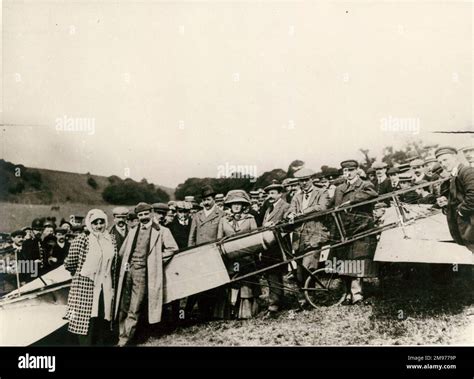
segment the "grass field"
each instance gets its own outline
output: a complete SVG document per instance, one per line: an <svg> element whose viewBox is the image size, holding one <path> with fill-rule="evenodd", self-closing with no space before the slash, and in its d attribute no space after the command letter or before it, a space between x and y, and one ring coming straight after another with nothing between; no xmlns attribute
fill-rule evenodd
<svg viewBox="0 0 474 379"><path fill-rule="evenodd" d="M473 335L474 313L473 309L472 270L466 269L449 283L442 283L431 278L429 265L417 267L414 275L409 280L399 277L393 277L381 283L377 280L367 283L367 302L362 305L321 307L297 312L294 300L290 298L290 305L274 319L267 319L262 315L254 319L241 321L236 320L201 323L194 321L178 327L162 325L150 329L150 325L140 336L139 344L143 346L167 346L171 345L218 346L278 346L285 345L298 346L321 345L442 345L446 344L465 345L474 345Z"/></svg>

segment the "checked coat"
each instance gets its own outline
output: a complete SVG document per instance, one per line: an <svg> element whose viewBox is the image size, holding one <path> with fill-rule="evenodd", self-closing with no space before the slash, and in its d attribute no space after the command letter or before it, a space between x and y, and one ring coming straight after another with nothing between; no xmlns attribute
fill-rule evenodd
<svg viewBox="0 0 474 379"><path fill-rule="evenodd" d="M64 265L66 269L73 275L68 300L68 305L66 317L69 321L68 331L72 333L83 335L87 335L88 333L93 304L93 295L94 283L91 279L80 275L82 268L89 250L89 237L84 233L74 239L70 247L68 255L65 260ZM117 258L116 242L112 234L112 241L115 251L115 256L112 265L112 275L114 275Z"/></svg>

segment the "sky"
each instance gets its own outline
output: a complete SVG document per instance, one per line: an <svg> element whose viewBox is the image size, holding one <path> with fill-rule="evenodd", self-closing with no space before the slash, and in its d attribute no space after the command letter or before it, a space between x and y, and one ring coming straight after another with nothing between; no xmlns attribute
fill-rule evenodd
<svg viewBox="0 0 474 379"><path fill-rule="evenodd" d="M225 167L242 166L259 175L274 168L286 169L291 161L299 158L316 171L323 165L338 166L340 161L351 158L362 160L359 148L368 148L372 155L379 157L384 146L400 146L413 139L459 147L474 142L471 135L436 134L432 131L473 131L473 4L468 2L266 1L255 2L245 1L3 1L2 33L2 92L0 158L28 166L102 175L129 176L137 180L144 177L157 184L174 187L191 177L217 177Z"/></svg>

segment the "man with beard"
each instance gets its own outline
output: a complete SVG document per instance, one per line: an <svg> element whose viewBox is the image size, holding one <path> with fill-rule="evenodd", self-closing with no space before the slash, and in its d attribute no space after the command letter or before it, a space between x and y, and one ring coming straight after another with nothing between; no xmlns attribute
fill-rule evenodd
<svg viewBox="0 0 474 379"><path fill-rule="evenodd" d="M115 207L112 211L113 216L114 220L114 224L109 228L109 232L115 239L117 250L119 251L128 233L128 227L126 222L129 211L126 207Z"/></svg>
<svg viewBox="0 0 474 379"><path fill-rule="evenodd" d="M391 187L390 180L387 176L387 164L379 161L380 162L376 162L371 166L374 168L375 172L376 179L375 184L375 188L379 195L382 195L391 192Z"/></svg>
<svg viewBox="0 0 474 379"><path fill-rule="evenodd" d="M268 201L269 205L263 217L262 227L270 227L278 224L284 219L290 207L288 203L282 198L284 190L283 186L275 181L264 189L268 195ZM268 309L269 315L274 315L279 310L284 293L283 290L283 277L285 270L285 266L280 267L269 271L265 274L269 285L269 304ZM266 267L283 261L283 257L279 247L278 247L262 252L261 262L262 266Z"/></svg>
<svg viewBox="0 0 474 379"><path fill-rule="evenodd" d="M184 249L188 246L189 236L190 231L191 227L190 212L192 206L190 203L183 201L178 201L176 204L177 215L174 219L169 226L169 228L174 238L177 243L180 250Z"/></svg>
<svg viewBox="0 0 474 379"><path fill-rule="evenodd" d="M471 146L467 146L460 149L458 150L461 151L463 153L466 160L470 167L474 167L474 146L470 145Z"/></svg>
<svg viewBox="0 0 474 379"><path fill-rule="evenodd" d="M313 185L312 178L314 171L307 168L303 168L295 173L295 177L299 179L301 191L294 196L291 203L287 217L290 222L294 221L295 217L307 214L311 212L320 212L328 209L330 201L328 191L318 189ZM328 232L322 220L318 219L304 222L296 226L293 235L292 246L296 256L300 256L307 253L311 250L318 250L327 240L328 236ZM313 255L309 255L303 258L301 264L308 269L313 269L318 267L319 257L319 251ZM303 286L307 277L307 273L301 265L297 265L297 281ZM306 305L306 300L300 299L300 306Z"/></svg>
<svg viewBox="0 0 474 379"><path fill-rule="evenodd" d="M203 209L196 213L192 220L188 243L190 247L217 240L218 226L221 218L224 216L224 212L217 207L214 200L215 192L210 186L205 186L201 192L201 196ZM194 305L197 299L200 312L203 319L209 319L213 313L217 295L216 291L210 290L195 296L189 297L186 305L185 312L186 315L191 315Z"/></svg>
<svg viewBox="0 0 474 379"><path fill-rule="evenodd" d="M450 233L454 240L457 244L466 246L472 252L474 252L474 168L461 164L457 154L457 150L451 147L442 147L435 150L435 155L442 168L451 174L448 196L442 196L437 199L437 203L447 215L447 220Z"/></svg>
<svg viewBox="0 0 474 379"><path fill-rule="evenodd" d="M119 253L121 262L115 304L115 314L119 322L119 346L127 345L134 337L139 317L144 311L144 305L148 304L148 323L153 324L161 321L163 300L163 262L170 257L179 249L169 229L155 222L151 205L144 203L140 203L134 208L139 220L139 225L130 230Z"/></svg>

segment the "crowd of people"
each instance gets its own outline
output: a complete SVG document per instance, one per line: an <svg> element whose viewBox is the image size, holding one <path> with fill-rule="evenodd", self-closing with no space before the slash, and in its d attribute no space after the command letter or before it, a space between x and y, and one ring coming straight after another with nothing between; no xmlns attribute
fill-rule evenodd
<svg viewBox="0 0 474 379"><path fill-rule="evenodd" d="M474 203L474 148L463 149L468 165L460 163L458 151L450 146L436 149L434 157L424 159L414 158L405 164L389 167L385 162L374 162L367 172L363 171L356 160L344 160L338 173L318 174L306 167L299 168L292 177L249 192L237 189L224 194L217 193L209 186L203 187L199 199L188 195L182 200L155 204L139 203L131 210L125 207L113 208L113 222L110 226L104 210L90 209L82 223L60 222L58 228L53 223L35 219L31 226L13 232L3 241L2 256L17 260L29 260L37 264L40 275L63 264L72 276L67 315L70 332L78 335L81 344L109 344L128 345L133 339L139 322L145 315L151 325L163 319L163 264L179 251L227 237L285 223L292 224L303 215L359 203L402 189L407 189L400 197L401 202L432 205L443 209L448 216L449 227L455 241L474 251L474 238L470 236ZM308 275L307 269L319 266L319 254L307 255L308 250L318 252L321 247L337 240L338 232L336 225L326 218L312 218L296 225L285 238L294 256L306 255L295 271L284 265L266 272L261 279L267 281L269 290L264 312L272 316L280 310L284 301L284 277L303 285ZM261 309L260 286L250 281L219 287L170 304L170 314L178 320L183 313L187 319L197 312L202 320L235 318L245 319L254 317ZM377 235L371 235L330 250L340 260L362 260L365 266L363 273L344 272L345 293L339 304L356 304L364 300L363 278L378 275L373 259L377 242ZM391 200L387 197L376 203L370 203L345 212L342 221L347 238L377 226ZM239 276L285 260L279 247L273 247L256 256L239 257ZM29 273L20 273L12 267L1 275L4 294L35 277ZM439 184L440 177L453 179ZM305 307L305 300L300 298L300 306ZM417 189L408 191L415 184Z"/></svg>

